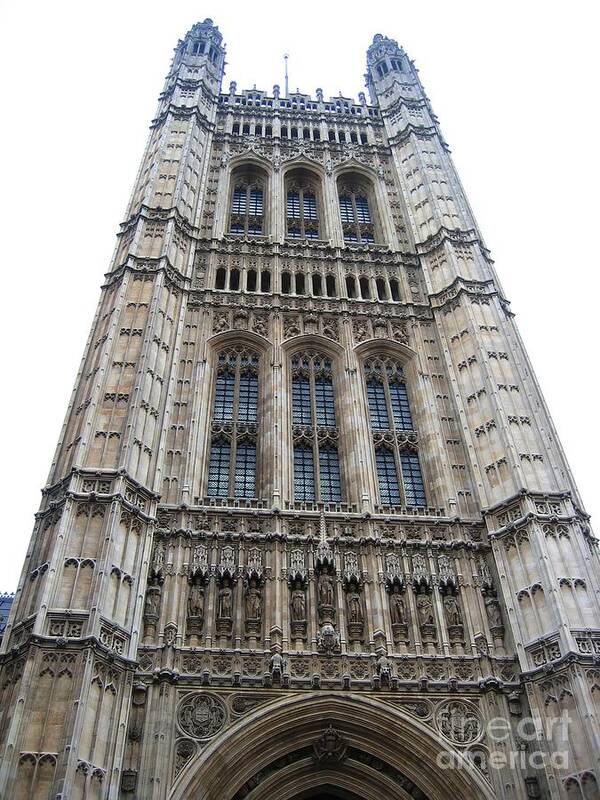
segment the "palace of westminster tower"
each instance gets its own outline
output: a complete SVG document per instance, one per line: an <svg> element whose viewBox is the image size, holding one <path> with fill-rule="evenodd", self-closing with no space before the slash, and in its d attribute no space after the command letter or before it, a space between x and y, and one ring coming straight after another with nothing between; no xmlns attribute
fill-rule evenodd
<svg viewBox="0 0 600 800"><path fill-rule="evenodd" d="M225 53L219 29L208 19L194 26L176 47L79 370L0 650L0 797L12 800L294 800L599 799L600 795L600 574L597 545L504 294L416 69L397 42L377 34L367 52L366 96L336 97L222 87Z"/></svg>

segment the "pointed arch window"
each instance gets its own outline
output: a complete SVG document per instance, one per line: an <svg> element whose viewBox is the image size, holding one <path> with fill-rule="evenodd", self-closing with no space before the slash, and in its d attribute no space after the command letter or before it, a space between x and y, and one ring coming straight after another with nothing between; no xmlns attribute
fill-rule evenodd
<svg viewBox="0 0 600 800"><path fill-rule="evenodd" d="M286 177L286 234L289 238L304 239L318 239L320 235L319 216L318 207L319 209L317 182L312 174L305 170L299 169L291 171Z"/></svg>
<svg viewBox="0 0 600 800"><path fill-rule="evenodd" d="M375 461L380 504L384 506L425 506L427 502L425 488L418 453L418 439L414 424L402 366L392 358L374 357L365 361L365 372L366 392L370 424L375 450Z"/></svg>
<svg viewBox="0 0 600 800"><path fill-rule="evenodd" d="M337 422L331 360L317 353L307 352L293 356L291 363L292 381L291 389L294 448L294 497L296 501L337 503L343 500L342 478L338 448L339 433Z"/></svg>
<svg viewBox="0 0 600 800"><path fill-rule="evenodd" d="M207 493L209 497L228 498L256 498L257 446L259 427L259 358L257 354L241 346L227 349L218 353L214 395L212 407L211 443L208 472Z"/></svg>
<svg viewBox="0 0 600 800"><path fill-rule="evenodd" d="M372 213L371 193L369 187L358 178L342 176L338 182L338 189L339 205L344 241L362 243L373 243L375 239L375 231Z"/></svg>
<svg viewBox="0 0 600 800"><path fill-rule="evenodd" d="M230 233L253 235L262 235L265 231L264 213L265 205L265 177L260 171L247 168L241 168L232 173L232 191L230 209Z"/></svg>

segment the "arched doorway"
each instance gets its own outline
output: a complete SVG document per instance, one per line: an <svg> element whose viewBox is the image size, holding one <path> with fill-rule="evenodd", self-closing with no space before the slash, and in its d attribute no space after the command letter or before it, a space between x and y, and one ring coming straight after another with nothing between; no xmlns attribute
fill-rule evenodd
<svg viewBox="0 0 600 800"><path fill-rule="evenodd" d="M182 771L172 788L170 800L328 800L436 800L494 800L494 793L481 774L431 727L392 705L351 693L314 692L291 695L259 706L212 741ZM438 754L450 752L462 767L445 770L438 766Z"/></svg>

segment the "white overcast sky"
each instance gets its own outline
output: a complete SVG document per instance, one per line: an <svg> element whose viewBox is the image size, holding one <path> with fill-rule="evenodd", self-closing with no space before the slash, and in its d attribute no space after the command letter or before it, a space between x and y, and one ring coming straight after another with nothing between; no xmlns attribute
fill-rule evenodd
<svg viewBox="0 0 600 800"><path fill-rule="evenodd" d="M283 52L290 53L290 88L312 93L318 85L328 95L356 96L363 88L366 49L377 31L398 40L416 62L511 304L589 513L598 512L598 248L596 241L600 187L598 160L598 23L596 2L537 0L368 3L305 0L301 3L126 0L27 2L0 0L0 73L3 122L0 127L3 312L1 316L4 388L1 393L3 524L0 558L0 590L14 590L74 380L114 242L144 148L148 129L176 41L196 22L210 16L223 32L228 54L224 86L236 79L239 89L283 84Z"/></svg>

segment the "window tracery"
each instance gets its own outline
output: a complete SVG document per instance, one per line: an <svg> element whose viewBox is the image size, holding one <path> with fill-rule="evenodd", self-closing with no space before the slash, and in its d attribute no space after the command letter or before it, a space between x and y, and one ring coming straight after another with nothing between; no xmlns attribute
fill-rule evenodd
<svg viewBox="0 0 600 800"><path fill-rule="evenodd" d="M338 182L339 207L343 233L344 242L375 243L375 229L369 188L365 183L355 176L342 176Z"/></svg>
<svg viewBox="0 0 600 800"><path fill-rule="evenodd" d="M291 361L291 381L293 438L294 496L295 501L336 503L342 501L342 481L338 445L339 433L337 422L331 360L315 352L305 352L294 355Z"/></svg>
<svg viewBox="0 0 600 800"><path fill-rule="evenodd" d="M375 450L375 461L381 506L403 505L410 506L425 506L427 502L418 453L418 438L414 424L402 365L392 358L374 357L367 360L364 365L367 401L371 431Z"/></svg>
<svg viewBox="0 0 600 800"><path fill-rule="evenodd" d="M245 167L232 172L232 189L230 207L230 232L235 234L260 235L265 234L265 176L256 169Z"/></svg>
<svg viewBox="0 0 600 800"><path fill-rule="evenodd" d="M286 179L286 234L289 238L302 239L319 239L320 233L318 192L313 176L305 170L294 170Z"/></svg>
<svg viewBox="0 0 600 800"><path fill-rule="evenodd" d="M224 498L231 497L248 499L256 496L257 451L259 402L259 355L244 346L234 346L218 353L214 394L212 407L211 444L208 472L207 496Z"/></svg>

